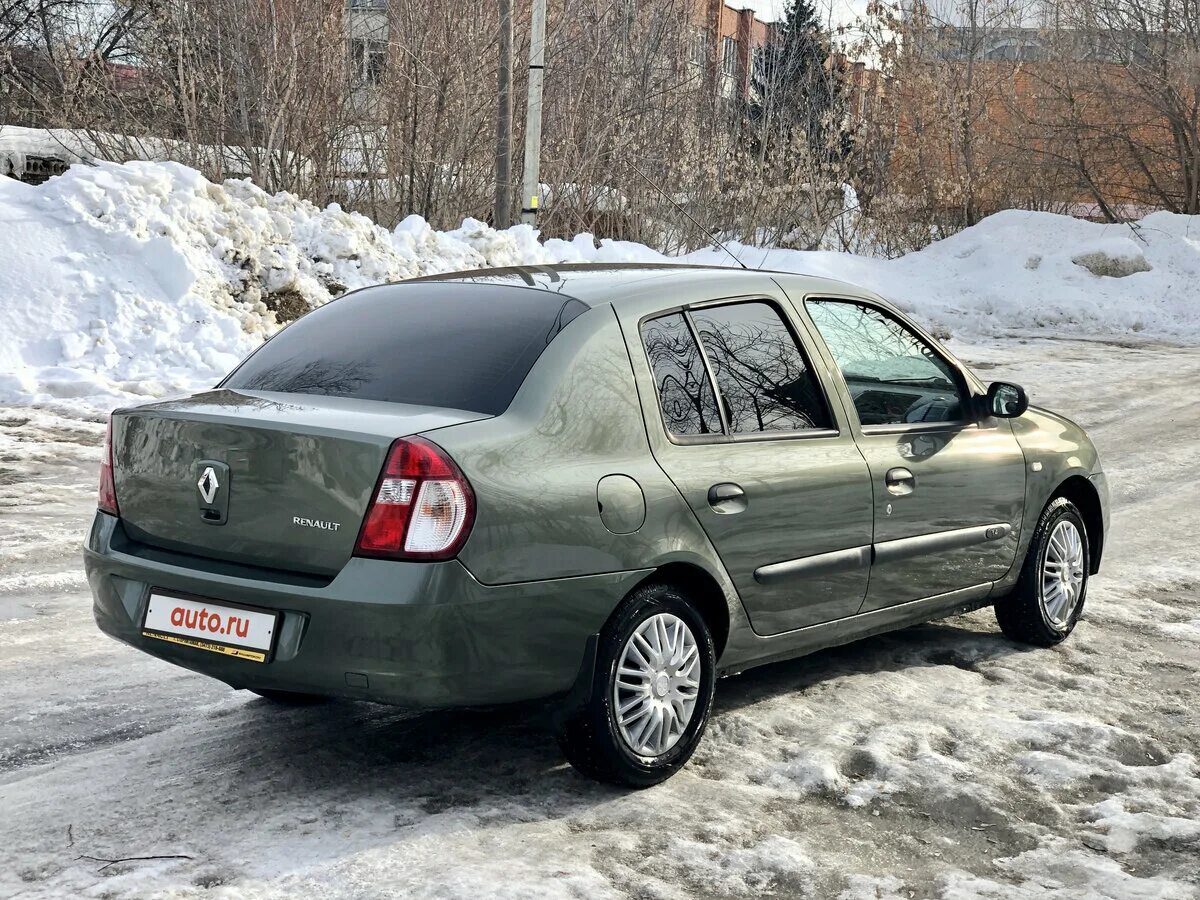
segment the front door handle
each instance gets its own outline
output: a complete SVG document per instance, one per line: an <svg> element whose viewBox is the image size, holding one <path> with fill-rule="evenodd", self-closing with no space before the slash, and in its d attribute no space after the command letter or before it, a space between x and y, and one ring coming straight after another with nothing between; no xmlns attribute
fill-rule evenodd
<svg viewBox="0 0 1200 900"><path fill-rule="evenodd" d="M744 490L738 485L734 483L718 483L710 487L707 494L707 499L710 506L714 511L720 514L739 513L746 509L747 503Z"/></svg>
<svg viewBox="0 0 1200 900"><path fill-rule="evenodd" d="M905 496L913 493L916 485L915 475L905 467L896 467L889 470L885 476L885 483L887 492L895 496Z"/></svg>

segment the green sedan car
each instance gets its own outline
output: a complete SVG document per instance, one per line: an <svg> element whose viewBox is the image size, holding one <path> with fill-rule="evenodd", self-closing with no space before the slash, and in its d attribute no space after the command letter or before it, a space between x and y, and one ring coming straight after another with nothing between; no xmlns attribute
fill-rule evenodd
<svg viewBox="0 0 1200 900"><path fill-rule="evenodd" d="M1066 639L1082 613L1089 575L1098 570L1108 522L1108 490L1095 449L1083 430L1059 415L1031 406L1018 385L983 382L893 305L850 284L793 274L665 265L565 266L463 272L358 290L306 315L268 341L213 390L113 412L85 560L101 630L154 656L282 702L316 696L353 698L423 708L489 705L546 698L556 701L560 745L573 766L593 777L640 787L660 782L687 763L705 729L718 676L947 615L992 605L1006 636L1045 647Z"/></svg>

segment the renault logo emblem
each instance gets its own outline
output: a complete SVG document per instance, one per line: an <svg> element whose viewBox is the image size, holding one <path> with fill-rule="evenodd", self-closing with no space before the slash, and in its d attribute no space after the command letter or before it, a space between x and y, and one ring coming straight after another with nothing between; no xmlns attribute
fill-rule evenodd
<svg viewBox="0 0 1200 900"><path fill-rule="evenodd" d="M206 466L197 484L198 489L203 500L207 504L211 505L214 501L220 486L215 470L212 466Z"/></svg>
<svg viewBox="0 0 1200 900"><path fill-rule="evenodd" d="M193 462L192 475L196 480L198 510L201 520L210 525L219 526L226 522L229 509L229 498L231 483L231 473L228 464L217 460L203 459Z"/></svg>

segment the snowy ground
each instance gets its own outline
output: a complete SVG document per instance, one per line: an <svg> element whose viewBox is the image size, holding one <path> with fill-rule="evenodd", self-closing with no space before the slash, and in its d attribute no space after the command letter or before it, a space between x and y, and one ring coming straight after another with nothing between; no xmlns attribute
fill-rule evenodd
<svg viewBox="0 0 1200 900"><path fill-rule="evenodd" d="M0 412L0 897L561 896L671 898L730 896L1173 898L1200 897L1200 518L1195 467L1200 450L1200 350L1161 345L1009 340L959 349L983 374L1019 380L1037 401L1076 417L1097 439L1114 492L1114 531L1102 576L1093 582L1086 617L1070 641L1053 651L1029 651L1002 639L987 611L859 643L720 682L710 732L691 765L665 785L633 794L591 784L563 765L552 742L521 712L412 715L350 702L288 711L156 661L101 636L93 625L78 549L93 503L100 425L24 408ZM82 858L158 855L190 857L110 865Z"/></svg>

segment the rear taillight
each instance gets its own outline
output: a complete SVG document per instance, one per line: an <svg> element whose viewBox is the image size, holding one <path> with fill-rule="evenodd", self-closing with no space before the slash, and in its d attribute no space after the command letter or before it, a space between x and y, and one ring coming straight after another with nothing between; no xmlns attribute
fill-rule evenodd
<svg viewBox="0 0 1200 900"><path fill-rule="evenodd" d="M399 559L449 559L458 553L468 536L474 517L474 496L469 483L448 455L433 443L418 437L397 439L391 447L362 526L355 549L355 555Z"/></svg>
<svg viewBox="0 0 1200 900"><path fill-rule="evenodd" d="M112 445L112 418L110 414L106 429L100 471L100 481L98 495L98 509L115 516L119 515L114 479Z"/></svg>

